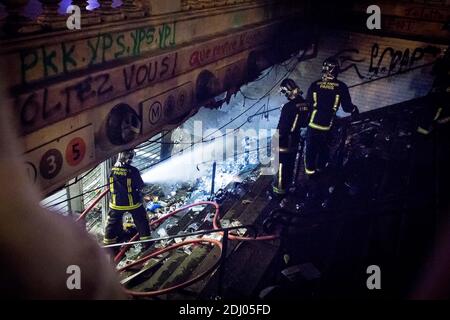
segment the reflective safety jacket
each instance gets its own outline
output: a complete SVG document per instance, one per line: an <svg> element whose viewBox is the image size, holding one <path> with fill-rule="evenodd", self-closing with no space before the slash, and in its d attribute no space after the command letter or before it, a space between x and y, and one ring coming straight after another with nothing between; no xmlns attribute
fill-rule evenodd
<svg viewBox="0 0 450 320"><path fill-rule="evenodd" d="M279 132L279 152L297 152L298 145L300 137L300 128L307 126L309 118L309 108L302 96L299 96L288 102L282 107L281 113L277 129Z"/></svg>
<svg viewBox="0 0 450 320"><path fill-rule="evenodd" d="M109 207L116 210L130 210L138 208L142 205L141 193L140 192L144 184L139 172L135 167L126 164L122 166L113 166L111 172L109 179L109 184L111 196Z"/></svg>
<svg viewBox="0 0 450 320"><path fill-rule="evenodd" d="M340 105L346 113L350 113L354 111L356 107L352 102L347 85L341 81L334 79L336 80L328 81L318 80L312 83L308 90L307 99L308 104L313 107L309 127L319 130L326 131L330 130L336 113Z"/></svg>

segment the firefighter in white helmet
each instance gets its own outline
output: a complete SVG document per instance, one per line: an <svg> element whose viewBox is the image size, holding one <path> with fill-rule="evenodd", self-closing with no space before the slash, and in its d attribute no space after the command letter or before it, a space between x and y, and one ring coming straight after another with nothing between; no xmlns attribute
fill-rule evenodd
<svg viewBox="0 0 450 320"><path fill-rule="evenodd" d="M119 153L118 160L112 168L109 178L110 198L108 217L103 241L105 245L115 244L118 240L123 230L122 219L124 213L129 212L132 216L139 234L140 240L150 239L150 231L149 222L142 201L142 195L141 193L144 183L137 168L131 165L135 153L133 149Z"/></svg>

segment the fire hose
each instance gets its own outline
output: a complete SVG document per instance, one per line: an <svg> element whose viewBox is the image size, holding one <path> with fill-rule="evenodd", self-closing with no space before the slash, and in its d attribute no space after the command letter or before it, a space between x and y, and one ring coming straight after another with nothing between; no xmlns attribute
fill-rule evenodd
<svg viewBox="0 0 450 320"><path fill-rule="evenodd" d="M124 290L129 294L133 296L147 297L151 297L171 292L188 286L200 280L215 270L220 261L220 259L209 268L196 277L182 283L163 289L145 292L141 292L129 290ZM156 251L132 263L117 270L119 273L127 270L133 266L141 264L146 261L161 254L178 248L190 244L207 242L217 246L222 252L222 245L218 240L207 238L199 239L184 241ZM156 225L173 215L188 208L200 205L213 205L215 208L215 212L213 220L213 224L214 230L220 229L220 223L219 221L220 217L218 204L211 201L205 201L203 202L194 203L180 208L162 217L157 220L153 221L151 225ZM272 240L278 238L278 235L272 235L256 237L243 237L229 234L229 239L243 241L259 241ZM120 260L123 255L131 245L127 244L114 259L116 261ZM138 238L137 234L129 241L131 242Z"/></svg>
<svg viewBox="0 0 450 320"><path fill-rule="evenodd" d="M215 213L213 219L213 226L214 230L221 229L220 222L219 206L216 202L208 201L204 201L187 205L177 209L170 213L150 223L152 227L159 224L170 217L184 210L195 206L204 205L213 205L215 208ZM235 235L230 233L228 238L232 240L245 241L264 241L277 239L279 236L275 234L271 235L262 236L256 237L246 237ZM126 244L114 258L114 262L118 262L122 258L126 251L130 248L131 244ZM130 240L129 242L132 242L138 239L138 234L135 234Z"/></svg>
<svg viewBox="0 0 450 320"><path fill-rule="evenodd" d="M153 252L117 270L120 273L136 265L141 264L150 259L166 252L171 251L183 246L198 243L210 243L216 246L222 251L222 244L217 240L209 238L187 240ZM200 280L215 270L220 261L220 259L209 268L197 276L187 281L170 287L158 290L146 292L140 292L124 289L127 293L133 296L150 297L168 293L188 286ZM181 207L169 213L150 223L151 227L158 225L170 217L182 211L192 207L203 205L212 205L215 209L213 220L213 226L214 230L220 229L220 221L219 206L216 202L210 201L203 201ZM271 235L256 237L245 237L229 234L229 239L241 241L257 241L272 240L278 238L278 235ZM106 195L109 189L106 189L98 196L80 216L77 221L83 219L88 212ZM114 258L115 263L119 261L132 244L131 243L137 239L139 235L135 234L130 240L120 251Z"/></svg>
<svg viewBox="0 0 450 320"><path fill-rule="evenodd" d="M202 201L204 202L199 202L187 205L179 208L163 216L156 220L151 222L150 225L152 227L158 225L170 217L186 209L197 206L204 205L211 205L215 207L215 216L219 214L219 206L216 202L208 201ZM125 253L131 246L132 245L128 244L123 247L115 257L113 262L118 262L122 258ZM139 236L138 234L135 234L130 240L129 242L132 242L136 240Z"/></svg>
<svg viewBox="0 0 450 320"><path fill-rule="evenodd" d="M203 272L195 277L189 280L179 284L166 288L158 290L152 291L142 292L125 289L125 292L133 296L150 297L168 293L188 286L200 280L215 270L221 260L219 258L213 265ZM133 266L140 264L152 258L164 253L178 248L187 245L201 243L210 243L218 247L222 251L222 244L218 240L207 238L197 239L184 241L170 246L156 251L140 259L117 270L120 273L128 269Z"/></svg>

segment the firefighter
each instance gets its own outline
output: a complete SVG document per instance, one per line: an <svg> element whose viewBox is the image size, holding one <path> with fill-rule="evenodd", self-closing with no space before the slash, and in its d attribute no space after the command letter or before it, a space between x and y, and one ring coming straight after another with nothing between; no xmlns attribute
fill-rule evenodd
<svg viewBox="0 0 450 320"><path fill-rule="evenodd" d="M308 89L307 100L308 105L312 107L312 113L309 122L306 135L306 149L304 159L305 171L310 181L307 196L307 200L311 200L319 196L317 193L319 191L318 180L319 173L327 167L329 159L329 148L330 134L338 107L342 106L344 112L351 113L353 117L359 115L359 109L352 103L348 88L344 82L337 80L339 72L339 66L337 60L333 58L328 58L323 62L322 71L322 78L312 83Z"/></svg>
<svg viewBox="0 0 450 320"><path fill-rule="evenodd" d="M353 117L359 114L359 110L352 102L347 85L341 81L337 80L339 70L339 66L337 60L333 58L328 58L323 62L322 71L322 78L312 83L308 90L307 97L308 105L312 106L312 112L307 131L306 142L306 150L304 159L305 163L305 170L307 175L312 176L321 171L326 167L328 161L329 153L328 144L330 131L333 125L334 117L340 105L346 113L351 113Z"/></svg>
<svg viewBox="0 0 450 320"><path fill-rule="evenodd" d="M144 183L139 172L131 163L135 154L133 150L127 150L119 154L118 159L112 169L109 179L109 185L111 196L109 205L110 209L108 216L105 232L104 243L106 245L117 243L119 237L123 231L122 217L125 212L129 212L133 218L141 240L150 239L150 229L148 220L145 209L142 203L142 197L141 193ZM113 252L117 251L117 247L114 251Z"/></svg>
<svg viewBox="0 0 450 320"><path fill-rule="evenodd" d="M434 123L444 116L448 116L450 100L450 58L449 47L444 52L441 57L438 58L432 69L432 73L435 77L430 91L427 96L427 102L430 104L422 112L417 130L419 134L426 136L430 134L434 127Z"/></svg>
<svg viewBox="0 0 450 320"><path fill-rule="evenodd" d="M302 92L295 82L289 78L285 78L280 85L280 92L285 95L289 101L282 108L278 126L279 141L278 145L279 159L279 164L278 171L273 184L273 192L277 197L281 198L286 195L294 177L294 170L299 141L300 141L300 129L307 126L308 122L309 110L308 106L302 96Z"/></svg>

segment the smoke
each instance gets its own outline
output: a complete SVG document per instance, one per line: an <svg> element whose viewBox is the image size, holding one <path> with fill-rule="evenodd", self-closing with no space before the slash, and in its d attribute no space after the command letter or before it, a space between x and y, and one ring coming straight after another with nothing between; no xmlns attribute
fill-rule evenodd
<svg viewBox="0 0 450 320"><path fill-rule="evenodd" d="M221 141L206 143L201 143L180 153L174 155L168 159L150 168L149 170L142 174L142 178L145 183L173 183L190 181L201 178L207 175L212 165L213 161L221 161L223 157L222 145Z"/></svg>

